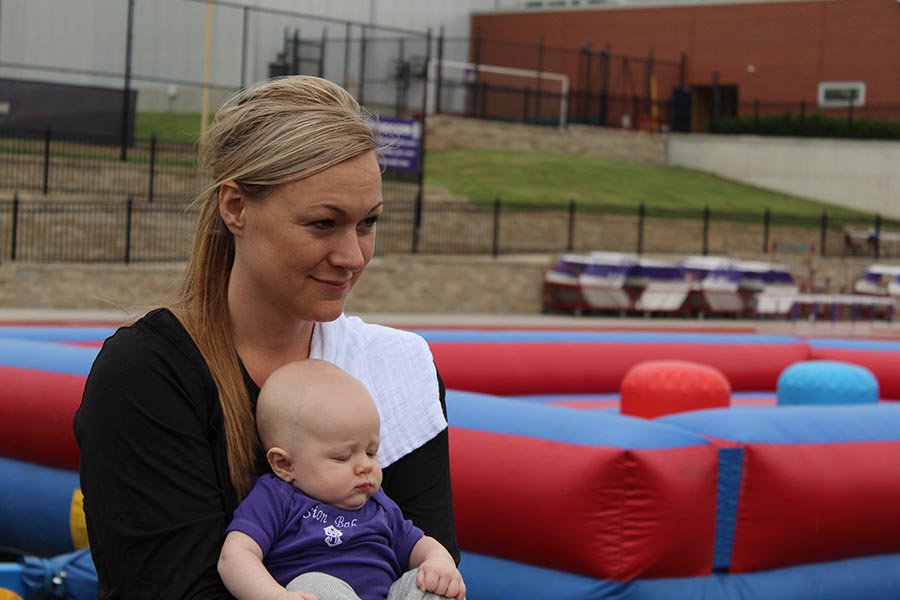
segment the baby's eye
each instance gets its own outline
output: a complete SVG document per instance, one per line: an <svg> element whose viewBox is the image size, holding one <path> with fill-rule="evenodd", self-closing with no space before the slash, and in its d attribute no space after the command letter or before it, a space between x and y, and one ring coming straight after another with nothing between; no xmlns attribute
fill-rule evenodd
<svg viewBox="0 0 900 600"><path fill-rule="evenodd" d="M350 455L339 455L341 456L336 456L332 459L338 462L345 462L349 461L350 457Z"/></svg>
<svg viewBox="0 0 900 600"><path fill-rule="evenodd" d="M367 452L367 456L370 458L374 458L377 456L377 452Z"/></svg>

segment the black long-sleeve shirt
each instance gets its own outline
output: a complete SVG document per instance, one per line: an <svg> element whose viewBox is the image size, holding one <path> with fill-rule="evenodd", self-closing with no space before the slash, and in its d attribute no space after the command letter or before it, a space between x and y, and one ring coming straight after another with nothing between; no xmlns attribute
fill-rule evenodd
<svg viewBox="0 0 900 600"><path fill-rule="evenodd" d="M215 384L197 347L175 316L166 309L153 311L130 327L122 328L105 343L92 368L74 424L81 455L81 483L91 551L98 572L100 599L137 598L177 598L230 599L217 573L217 562L227 525L238 503L229 475L223 417ZM447 429L384 469L383 489L415 524L442 543L458 560L450 483ZM246 376L251 401L254 405L260 389ZM261 474L268 467L261 452L256 467ZM444 410L444 388L439 379L439 399Z"/></svg>

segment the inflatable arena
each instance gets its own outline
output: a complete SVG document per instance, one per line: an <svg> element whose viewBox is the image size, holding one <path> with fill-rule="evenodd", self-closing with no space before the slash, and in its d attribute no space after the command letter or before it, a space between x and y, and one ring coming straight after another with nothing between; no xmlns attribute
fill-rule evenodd
<svg viewBox="0 0 900 600"><path fill-rule="evenodd" d="M900 598L900 401L900 342L741 333L422 329L446 384L457 529L463 556L461 567L472 600L523 598L566 600L702 598L706 600ZM112 327L0 326L0 550L11 559L0 565L0 598L35 598L47 593L80 600L96 597L96 583L87 547L77 472L79 456L71 425L92 360Z"/></svg>

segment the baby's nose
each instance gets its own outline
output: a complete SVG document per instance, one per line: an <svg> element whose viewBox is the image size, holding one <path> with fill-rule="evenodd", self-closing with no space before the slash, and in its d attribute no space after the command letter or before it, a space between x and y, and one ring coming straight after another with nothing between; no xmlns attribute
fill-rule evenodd
<svg viewBox="0 0 900 600"><path fill-rule="evenodd" d="M360 473L364 473L371 472L373 468L373 459L367 456L365 456L358 461L357 468Z"/></svg>

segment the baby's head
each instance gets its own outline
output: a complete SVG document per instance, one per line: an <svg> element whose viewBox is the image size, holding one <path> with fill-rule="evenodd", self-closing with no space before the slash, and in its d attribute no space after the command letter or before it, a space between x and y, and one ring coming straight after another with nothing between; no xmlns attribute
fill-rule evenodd
<svg viewBox="0 0 900 600"><path fill-rule="evenodd" d="M360 381L333 364L320 360L310 359L284 365L271 374L260 392L256 412L259 435L271 467L277 476L314 499L345 509L353 510L361 507L381 487L382 475L378 459L380 419L372 397Z"/></svg>

